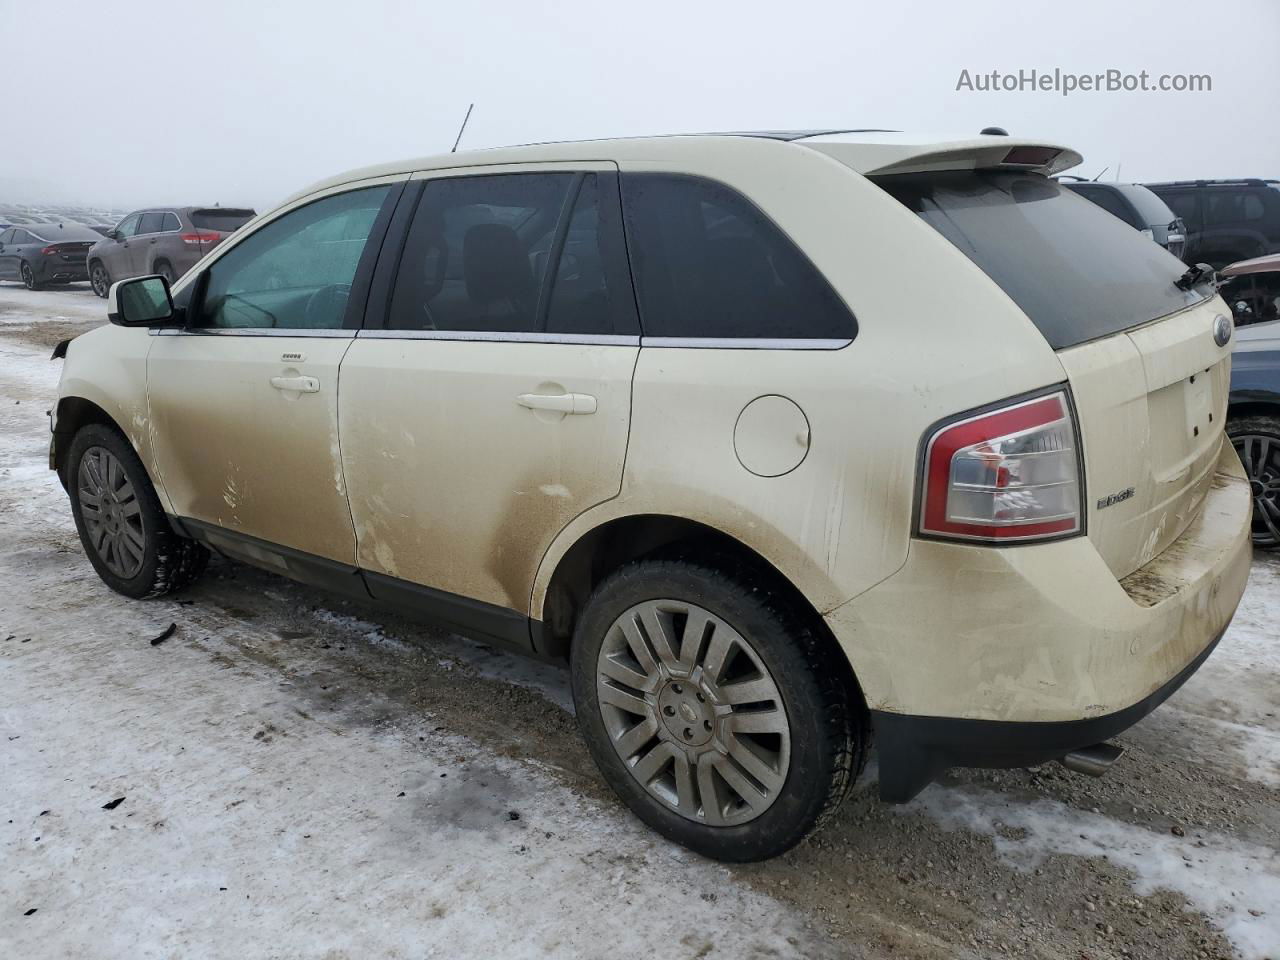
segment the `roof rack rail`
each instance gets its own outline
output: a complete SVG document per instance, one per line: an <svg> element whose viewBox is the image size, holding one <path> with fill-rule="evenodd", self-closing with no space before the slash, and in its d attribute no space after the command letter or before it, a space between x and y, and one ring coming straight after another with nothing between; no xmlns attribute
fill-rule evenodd
<svg viewBox="0 0 1280 960"><path fill-rule="evenodd" d="M1203 179L1149 182L1145 186L1164 186L1169 187L1180 186L1244 185L1251 186L1261 186L1280 183L1280 180L1257 178L1224 178L1222 179Z"/></svg>

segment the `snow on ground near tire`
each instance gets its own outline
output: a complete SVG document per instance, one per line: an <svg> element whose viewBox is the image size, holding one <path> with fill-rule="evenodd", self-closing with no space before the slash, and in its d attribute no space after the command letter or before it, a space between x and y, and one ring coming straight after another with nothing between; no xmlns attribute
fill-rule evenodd
<svg viewBox="0 0 1280 960"><path fill-rule="evenodd" d="M1014 952L1048 958L1223 955L1200 916L1152 891L1173 890L1226 934L1242 958L1280 957L1280 879L1274 797L1280 778L1276 615L1280 608L1280 563L1259 556L1237 620L1205 667L1165 706L1124 737L1132 752L1101 782L1050 772L961 773L886 816L864 788L818 842L762 867L725 870L662 841L601 795L570 788L563 768L457 734L444 706L409 711L366 692L360 703L318 698L304 645L276 663L264 652L289 645L281 626L321 625L351 646L348 665L376 655L424 655L410 636L328 602L300 606L297 587L266 575L210 596L283 608L287 617L259 625L210 600L133 603L106 590L82 556L63 493L47 466L47 410L61 365L7 335L0 327L0 776L0 958L234 956L418 957L649 956L697 957L986 956ZM461 639L432 637L425 654L436 667L525 687L567 708L567 683L559 671ZM1048 891L1014 905L1016 875L1029 891L1060 877ZM1176 837L1168 822L1177 811L1202 820ZM65 323L60 301L28 321ZM147 642L173 620L181 629L159 647ZM1116 881L1143 901L1109 897ZM1137 916L1124 941L1109 933ZM16 295L2 287L0 310Z"/></svg>
<svg viewBox="0 0 1280 960"><path fill-rule="evenodd" d="M32 540L55 532L68 544L74 533L60 488L39 459L48 437L12 432L17 416L3 410L0 471L7 496L31 500L33 511L3 519L0 581L11 586L1 603L0 671L4 823L0 880L0 954L9 957L295 956L439 957L648 956L653 943L670 937L670 913L679 910L685 955L736 957L827 955L800 919L775 901L730 883L724 869L671 846L619 814L576 796L531 762L500 758L422 722L403 722L366 732L331 717L303 716L286 686L250 664L224 665L206 653L216 643L149 645L165 604L139 604L108 593L79 556L40 549ZM0 345L5 394L16 384L53 389L58 368L35 353Z"/></svg>

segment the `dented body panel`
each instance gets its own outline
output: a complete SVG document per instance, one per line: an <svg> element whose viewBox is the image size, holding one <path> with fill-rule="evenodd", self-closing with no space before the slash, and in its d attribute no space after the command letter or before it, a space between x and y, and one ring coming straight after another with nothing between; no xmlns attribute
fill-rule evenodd
<svg viewBox="0 0 1280 960"><path fill-rule="evenodd" d="M1232 446L1219 440L1211 487L1199 516L1163 554L1119 582L1088 537L1002 550L926 541L913 542L907 566L874 590L831 612L826 619L853 665L872 709L896 714L1031 723L1072 721L1114 713L1139 701L1179 673L1218 636L1230 620L1243 592L1251 560L1249 487Z"/></svg>

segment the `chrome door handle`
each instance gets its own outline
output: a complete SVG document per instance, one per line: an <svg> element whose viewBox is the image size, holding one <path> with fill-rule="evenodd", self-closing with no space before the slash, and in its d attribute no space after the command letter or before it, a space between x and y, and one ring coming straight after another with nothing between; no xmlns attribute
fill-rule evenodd
<svg viewBox="0 0 1280 960"><path fill-rule="evenodd" d="M319 393L320 385L318 379L306 376L288 377L277 376L270 379L270 383L274 388L285 391L293 391L301 393Z"/></svg>
<svg viewBox="0 0 1280 960"><path fill-rule="evenodd" d="M528 394L521 395L516 399L520 405L529 409L553 411L564 414L583 415L594 414L598 408L595 396L577 393L554 395Z"/></svg>

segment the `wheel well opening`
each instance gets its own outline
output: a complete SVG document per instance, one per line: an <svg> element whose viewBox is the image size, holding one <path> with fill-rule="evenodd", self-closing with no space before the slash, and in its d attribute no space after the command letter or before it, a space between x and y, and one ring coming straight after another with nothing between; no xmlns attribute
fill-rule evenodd
<svg viewBox="0 0 1280 960"><path fill-rule="evenodd" d="M65 489L67 485L66 468L66 458L72 439L79 430L89 424L98 423L108 426L123 434L118 425L101 407L86 399L72 396L62 398L58 403L53 448L52 465Z"/></svg>
<svg viewBox="0 0 1280 960"><path fill-rule="evenodd" d="M561 558L550 580L543 607L543 652L556 657L567 657L578 617L595 587L623 565L646 559L692 559L746 571L750 579L784 598L788 605L830 644L853 702L866 705L852 668L825 620L797 587L768 560L728 534L689 519L659 515L642 515L613 520L587 533Z"/></svg>
<svg viewBox="0 0 1280 960"><path fill-rule="evenodd" d="M1249 417L1260 416L1280 417L1280 400L1275 401L1259 400L1249 400L1229 404L1227 415L1228 421Z"/></svg>

